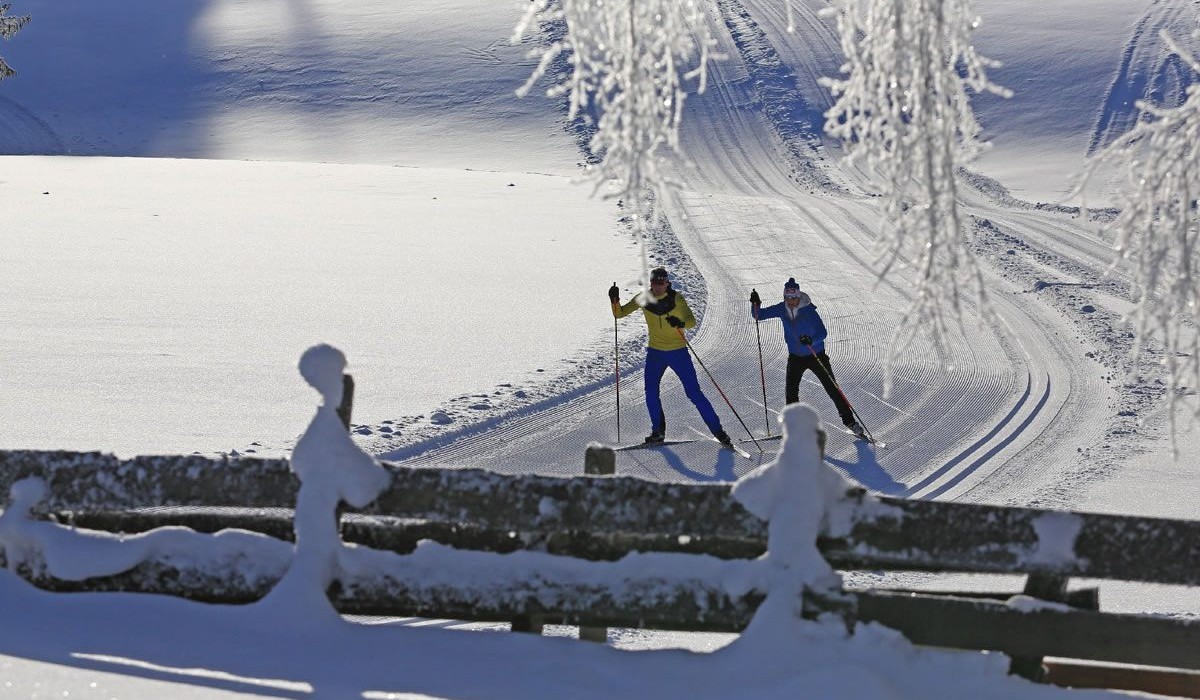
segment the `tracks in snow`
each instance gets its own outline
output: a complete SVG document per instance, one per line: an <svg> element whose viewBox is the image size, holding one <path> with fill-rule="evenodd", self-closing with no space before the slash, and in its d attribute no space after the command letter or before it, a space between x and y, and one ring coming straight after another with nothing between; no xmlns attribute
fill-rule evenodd
<svg viewBox="0 0 1200 700"><path fill-rule="evenodd" d="M718 37L723 53L763 62L750 68L735 60L713 66L708 94L691 98L681 139L691 162L680 165L680 178L688 186L664 206L683 247L690 253L707 287L707 312L692 344L750 428L761 435L762 405L743 397L761 397L755 330L746 299L752 287L772 303L785 279L794 275L813 296L830 330L829 348L834 370L847 395L888 449L878 453L835 431L829 436L828 462L875 490L918 497L1017 499L1053 492L1066 474L1077 473L1084 449L1105 438L1104 416L1114 396L1097 367L1080 358L1095 348L1095 339L1066 330L1059 311L1027 293L1026 283L1002 265L988 272L1001 325L986 328L968 324L950 344L950 356L941 358L927 342L913 342L897 368L893 392L884 397L883 362L888 340L908 303L902 277L877 284L870 265L878 215L873 201L831 184L847 175L823 176L825 165L812 138L779 130L792 111L813 109L800 96L806 76L792 71L768 38L783 35L780 13L724 0L718 4L728 32ZM611 384L502 420L434 449L409 448L407 463L468 466L569 475L582 473L582 447L592 441L615 443L616 411ZM1066 214L1003 207L982 199L970 209L1016 241L1032 240L1049 252L1037 262L1045 270L1072 270L1075 277L1098 274L1104 247ZM656 479L735 479L768 457L745 460L702 443L620 453L618 471ZM765 353L768 404L781 406L786 355L779 323L759 326ZM647 427L639 372L622 379L621 423L624 443L640 440ZM683 425L701 426L697 414L669 373L663 385L669 433L688 434ZM837 420L831 403L810 376L801 394L827 420ZM742 436L743 429L701 372L701 381L731 434ZM1018 257L1030 264L1034 257L1024 251ZM778 100L780 109L766 109L769 100Z"/></svg>

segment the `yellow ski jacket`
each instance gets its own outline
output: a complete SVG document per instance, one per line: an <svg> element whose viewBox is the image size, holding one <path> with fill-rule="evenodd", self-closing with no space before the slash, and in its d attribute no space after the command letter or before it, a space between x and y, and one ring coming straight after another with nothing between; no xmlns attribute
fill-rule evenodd
<svg viewBox="0 0 1200 700"><path fill-rule="evenodd" d="M659 297L653 297L655 302L645 307L640 307L635 298L624 304L612 303L612 311L615 318L624 318L640 308L643 312L649 331L649 347L660 350L676 350L687 346L678 330L666 321L665 316L674 316L682 321L686 330L695 327L696 320L682 295L669 288L667 293Z"/></svg>

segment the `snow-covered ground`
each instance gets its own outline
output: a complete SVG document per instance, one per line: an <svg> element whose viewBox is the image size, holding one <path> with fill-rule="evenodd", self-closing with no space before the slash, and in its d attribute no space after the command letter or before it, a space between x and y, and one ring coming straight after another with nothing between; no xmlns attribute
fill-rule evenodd
<svg viewBox="0 0 1200 700"><path fill-rule="evenodd" d="M637 252L618 206L571 182L583 157L556 101L511 95L532 68L524 47L506 43L522 5L469 0L261 3L221 0L172 4L31 0L12 8L35 19L0 50L20 75L1 83L0 163L6 294L0 297L0 448L115 450L118 454L288 451L311 413L312 395L293 369L303 348L325 340L346 351L356 382L354 439L374 454L397 461L567 474L582 472L582 445L618 441L608 284L636 291ZM979 115L995 146L975 166L964 204L974 219L1000 324L966 327L945 363L923 342L909 348L885 397L881 356L908 294L903 273L877 285L869 262L879 216L859 174L836 164L837 147L795 124L818 119L830 100L817 78L835 73L841 57L824 1L799 1L795 35L778 0L717 0L711 17L725 61L711 67L709 92L688 101L678 176L684 184L650 246L703 321L690 340L739 415L700 377L732 435L763 434L782 402L785 353L777 326L756 328L745 303L752 287L773 303L791 275L811 294L830 329L829 351L838 379L885 449L870 449L832 431L826 462L845 476L884 493L1194 518L1195 465L1172 463L1153 360L1127 377L1127 287L1097 227L1059 202L1091 148L1128 126L1137 95L1177 96L1185 75L1158 53L1158 28L1184 39L1195 9L1183 0L1092 2L980 1L979 50L1007 65L991 72L1015 97L980 99ZM564 642L387 625L324 629L303 647L285 630L264 629L250 617L194 604L113 596L50 596L4 579L6 697L332 697L562 697L779 697L806 684L837 695L929 697L934 683L947 696L1039 697L1059 692L1006 679L997 657L913 651L879 631L842 645L813 630L813 662L776 679L725 669L713 658L677 651L627 653ZM621 453L618 471L654 479L735 480L774 455L745 459L703 443ZM648 430L639 375L645 326L636 315L620 322L621 442L638 441ZM1184 591L1105 585L1104 609L1195 614L1200 600ZM704 425L670 376L664 384L669 425L681 438ZM710 651L729 639L620 633L618 647L689 646ZM837 416L811 376L801 390L827 421ZM764 348L768 416L760 402L757 332ZM857 678L862 686L831 686L832 667ZM1200 448L1194 431L1182 437L1185 456ZM66 634L45 620L79 620ZM163 654L164 640L195 640Z"/></svg>
<svg viewBox="0 0 1200 700"><path fill-rule="evenodd" d="M445 421L459 421L497 405L519 403L533 377L598 344L607 320L586 314L561 314L547 335L544 313L530 312L542 291L562 287L605 288L613 270L633 270L632 243L615 228L615 213L566 177L531 173L269 162L28 156L5 158L6 202L13 218L5 236L10 292L0 302L6 364L7 387L4 442L9 447L116 451L122 455L230 451L280 453L292 444L306 416L304 387L295 385L291 371L299 352L315 341L335 342L354 358L355 416L384 430L404 431L397 419L422 414L451 396L472 395L461 410L447 411Z"/></svg>

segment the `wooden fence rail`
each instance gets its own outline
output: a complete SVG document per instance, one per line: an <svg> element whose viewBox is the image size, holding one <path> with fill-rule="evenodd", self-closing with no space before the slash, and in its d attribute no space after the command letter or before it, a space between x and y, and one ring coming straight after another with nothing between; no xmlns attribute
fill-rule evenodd
<svg viewBox="0 0 1200 700"><path fill-rule="evenodd" d="M751 558L766 551L766 526L732 498L730 484L689 484L650 482L632 477L588 477L511 476L475 469L431 469L387 465L392 474L392 485L360 515L384 518L376 529L395 532L398 544L390 547L381 533L374 542L394 551L406 551L414 537L403 533L408 528L449 543L478 539L471 547L503 552L558 536L563 553L590 559L616 559L630 551L668 551L709 554L725 558ZM856 488L845 494L853 525L849 532L822 536L817 543L830 562L839 568L994 573L1050 573L1063 576L1190 585L1200 585L1200 521L1050 511L1027 508L876 497ZM298 485L284 460L213 460L200 457L143 457L124 461L95 453L35 452L0 452L0 494L19 478L32 475L47 479L50 492L45 508L78 513L186 506L213 506L288 509L293 505ZM1078 530L1070 558L1046 556L1039 532L1039 521L1073 519ZM163 524L201 516L160 512L106 517L125 518ZM252 515L237 515L238 528L255 529Z"/></svg>
<svg viewBox="0 0 1200 700"><path fill-rule="evenodd" d="M766 539L766 526L731 498L728 484L655 483L631 477L555 477L531 475L510 476L477 469L413 468L387 464L393 478L388 488L367 508L356 512L437 522L468 523L482 529L520 533L577 532L626 533L652 541L689 537L706 553L742 558L752 542L761 551ZM226 506L248 508L292 508L299 485L285 460L214 460L201 457L142 457L126 460L96 453L14 451L0 453L0 493L6 493L11 484L29 475L45 479L50 493L43 506L48 510L87 512L187 506Z"/></svg>
<svg viewBox="0 0 1200 700"><path fill-rule="evenodd" d="M388 464L393 483L370 508L343 517L343 539L411 557L422 539L480 552L532 551L573 557L616 568L629 553L702 554L749 568L766 548L767 527L732 498L729 484L668 484L623 477L506 476L480 470L418 469ZM829 527L817 542L822 553L837 568L1027 574L1061 592L1064 601L1094 607L1094 591L1066 598L1065 583L1071 577L1196 585L1200 576L1200 522L877 497L852 488L837 507L849 526L838 532ZM0 451L0 493L24 476L40 476L49 483L46 509L83 527L130 533L178 523L203 532L238 527L288 540L297 483L283 460L211 460L199 457L161 457L121 460L99 454ZM903 591L869 590L809 596L806 613L838 612L849 621L876 621L898 629L918 644L1003 651L1017 658L1056 656L1200 670L1200 621L1105 613L1049 603L1028 611L1003 600ZM753 585L737 593L702 576L674 582L634 577L618 592L594 581L541 573L534 588L523 575L487 584L434 583L393 573L404 566L331 590L333 602L345 612L487 620L523 619L576 624L737 632L745 627L764 593ZM158 592L220 602L245 602L263 595L273 581L213 581L212 570L182 570L173 562L149 560L130 572L80 583L57 581L25 571L38 585L57 590L117 590Z"/></svg>

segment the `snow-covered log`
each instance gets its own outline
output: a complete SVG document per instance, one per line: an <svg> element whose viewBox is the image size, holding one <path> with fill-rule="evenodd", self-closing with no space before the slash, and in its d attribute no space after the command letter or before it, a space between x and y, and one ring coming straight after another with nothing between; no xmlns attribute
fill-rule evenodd
<svg viewBox="0 0 1200 700"><path fill-rule="evenodd" d="M913 643L960 649L984 649L1003 652L1013 657L1060 657L1200 670L1200 620L1146 615L1115 614L1073 609L1065 605L1051 604L1020 596L1005 601L969 599L904 592L860 591L855 594L859 620L877 622L901 631Z"/></svg>
<svg viewBox="0 0 1200 700"><path fill-rule="evenodd" d="M247 507L294 507L299 483L292 473L286 460L238 459L212 459L201 456L146 456L125 460L97 452L37 451L2 451L0 455L0 494L7 494L13 484L32 475L45 481L48 492L42 505L49 510L96 511L161 506L229 505Z"/></svg>
<svg viewBox="0 0 1200 700"><path fill-rule="evenodd" d="M898 498L870 496L860 490L847 496L860 499L859 512L849 516L852 526L843 536L821 538L818 544L824 555L838 567L898 570L953 571L988 573L1043 573L1074 577L1152 582L1182 585L1200 585L1200 521L1180 520L1088 513L1075 513L975 504L907 500Z"/></svg>
<svg viewBox="0 0 1200 700"><path fill-rule="evenodd" d="M488 552L504 553L526 549L589 560L616 560L631 552L667 552L709 555L724 559L753 559L765 551L765 539L716 536L692 537L650 532L606 532L578 530L557 530L534 532L481 527L472 523L347 514L342 518L340 531L343 541L385 551L404 553L412 552L420 541L429 540L457 548ZM56 521L84 528L111 532L138 533L169 526L180 526L204 533L233 529L250 531L289 541L293 540L291 511L282 509L255 510L220 508L198 509L161 509L130 511L62 512L52 514Z"/></svg>
<svg viewBox="0 0 1200 700"><path fill-rule="evenodd" d="M616 559L631 551L706 553L725 558L750 558L766 550L766 525L731 498L729 485L659 483L628 477L581 477L509 476L481 470L418 469L388 465L393 481L377 501L343 524L344 539L403 553L421 538L489 551L536 548L588 559ZM854 488L836 510L849 527L843 532L825 531L818 543L823 555L837 568L1039 573L1200 586L1200 522L903 499L873 496ZM292 507L297 485L284 460L211 460L199 457L148 457L125 461L92 453L44 452L0 452L0 490L27 475L43 476L48 484L46 510L75 512L82 523L92 511L177 506ZM107 515L107 524L88 519L89 526L132 532L166 524L184 524L206 530L236 527L278 535L282 528L264 515L160 512Z"/></svg>
<svg viewBox="0 0 1200 700"><path fill-rule="evenodd" d="M529 553L543 560L501 571L465 552L458 563L443 550L430 557L395 557L389 565L360 567L352 585L335 584L330 598L342 613L499 621L528 617L541 623L730 632L745 630L763 595L754 588L754 562L703 562L694 576L672 579L648 576L617 584L623 578L655 568L654 554L626 563L576 563L557 570L544 564L555 557ZM1102 614L1015 597L1007 601L969 599L909 592L856 591L845 601L808 600L805 608L814 616L824 609L854 616L860 622L879 622L900 631L913 642L951 648L996 650L1016 656L1053 656L1200 669L1200 621L1152 616ZM269 566L255 557L256 547L240 553L228 548L207 555L190 545L191 556L149 559L123 574L69 582L47 575L44 563L29 560L16 570L39 587L57 591L113 591L167 594L210 603L237 604L260 600L284 572L286 558ZM710 566L729 566L723 574ZM663 564L662 570L678 570L677 566ZM482 562L488 576L478 575Z"/></svg>
<svg viewBox="0 0 1200 700"><path fill-rule="evenodd" d="M522 533L578 530L595 533L657 533L673 538L725 537L735 540L765 540L765 525L731 498L728 484L693 484L652 482L630 477L584 477L564 478L530 475L511 476L477 469L414 468L385 464L391 475L391 483L371 505L357 512L373 515L398 516L438 522L461 522L484 528ZM0 494L21 478L34 475L47 481L48 493L42 507L51 511L104 511L173 506L221 506L251 508L293 508L299 485L285 460L211 459L196 456L135 458L127 461L96 453L0 451Z"/></svg>
<svg viewBox="0 0 1200 700"><path fill-rule="evenodd" d="M340 554L339 574L328 590L330 602L342 613L391 616L416 616L505 622L524 617L551 623L723 631L742 629L763 597L763 567L755 561L663 554L633 554L617 562L590 562L538 552L520 552L508 555L458 550L426 541L406 556L351 546ZM0 550L0 563L42 589L61 592L91 591L164 594L207 603L244 604L259 601L275 588L291 564L289 545L249 533L227 531L215 537L176 529L150 531L125 547L121 538L34 521L7 524L10 543L22 542L28 545ZM68 555L101 542L128 550L136 563L114 574L102 558L83 562Z"/></svg>

